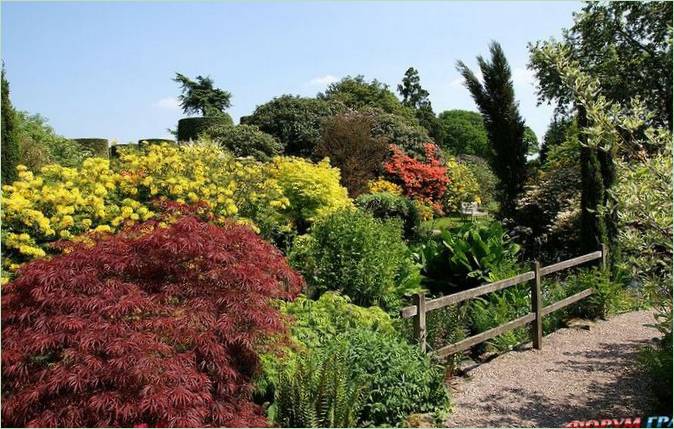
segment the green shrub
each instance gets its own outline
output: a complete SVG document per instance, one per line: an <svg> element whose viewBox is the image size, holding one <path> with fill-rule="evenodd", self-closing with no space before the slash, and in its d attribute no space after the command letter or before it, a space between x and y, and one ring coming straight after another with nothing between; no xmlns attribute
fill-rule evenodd
<svg viewBox="0 0 674 429"><path fill-rule="evenodd" d="M281 313L288 318L292 340L292 344L283 351L282 355L266 354L262 356L262 372L256 383L256 392L258 396L268 398L273 397L274 388L279 383L278 378L283 369L296 366L302 357L302 353L315 353L323 348L337 336L342 333L351 329L364 330L390 335L395 334L392 318L380 308L375 306L367 308L357 306L351 303L348 297L342 296L335 292L326 292L316 301L310 299L305 296L299 296L294 302L281 302Z"/></svg>
<svg viewBox="0 0 674 429"><path fill-rule="evenodd" d="M449 279L465 284L474 284L480 281L494 281L518 274L516 267L516 258L519 251L519 246L511 241L506 234L502 226L497 222L487 224L475 222L469 222L452 229L442 229L440 234L431 237L417 248L422 265L424 274L430 278L438 280Z"/></svg>
<svg viewBox="0 0 674 429"><path fill-rule="evenodd" d="M77 139L71 139L76 143L84 150L89 150L96 157L108 158L109 143L107 139L97 138L79 138Z"/></svg>
<svg viewBox="0 0 674 429"><path fill-rule="evenodd" d="M418 270L411 260L409 251L402 239L400 223L396 221L382 221L365 212L347 209L338 211L321 219L314 224L310 234L296 239L289 256L291 264L303 274L309 286L312 296L318 296L327 290L336 290L350 297L354 303L365 306L376 305L391 311L397 309L403 296L418 290Z"/></svg>
<svg viewBox="0 0 674 429"><path fill-rule="evenodd" d="M571 276L567 279L568 286L576 293L589 288L593 288L593 293L578 306L578 315L592 319L600 318L605 319L610 315L618 313L629 309L630 301L622 283L613 279L610 273L593 266L592 269L580 271L578 274Z"/></svg>
<svg viewBox="0 0 674 429"><path fill-rule="evenodd" d="M530 285L523 284L501 291L489 294L483 298L478 298L470 302L470 312L471 330L476 334L497 327L524 315L531 311L530 290ZM518 345L529 341L529 329L525 327L509 331L486 342L487 348L500 352L509 350Z"/></svg>
<svg viewBox="0 0 674 429"><path fill-rule="evenodd" d="M358 197L355 201L356 206L370 213L376 218L384 220L395 218L402 220L404 234L405 238L410 240L416 237L420 226L421 220L418 208L414 201L402 196L386 192L365 194Z"/></svg>
<svg viewBox="0 0 674 429"><path fill-rule="evenodd" d="M656 399L658 410L665 415L672 415L672 406L673 360L671 321L667 328L668 332L662 338L658 339L656 345L646 347L641 350L639 357L639 363L642 369L647 373L651 380L653 389L652 396Z"/></svg>
<svg viewBox="0 0 674 429"><path fill-rule="evenodd" d="M349 364L352 379L359 379L369 387L364 406L360 415L360 422L365 425L396 425L405 419L410 413L421 412L435 412L445 410L448 405L448 393L444 385L444 378L442 368L432 364L428 356L417 347L409 344L400 338L366 330L350 330L335 338L334 343L329 346L329 350L345 350L346 360Z"/></svg>
<svg viewBox="0 0 674 429"><path fill-rule="evenodd" d="M494 202L496 188L498 180L493 171L486 160L478 156L468 155L461 155L456 158L460 163L465 165L471 172L478 184L478 191L481 202L481 205L486 206Z"/></svg>
<svg viewBox="0 0 674 429"><path fill-rule="evenodd" d="M224 112L222 115L217 116L195 117L190 117L181 119L178 121L177 134L177 140L180 142L192 140L196 141L199 135L211 127L216 126L233 126L233 121L230 115Z"/></svg>
<svg viewBox="0 0 674 429"><path fill-rule="evenodd" d="M350 299L335 292L325 292L319 299L315 301L303 296L298 297L295 301L282 304L282 312L292 317L291 330L293 338L309 349L313 349L321 346L334 337L345 331L350 329L369 330L386 334L393 334L395 330L390 316L380 308L375 306L367 308L358 306L350 303Z"/></svg>
<svg viewBox="0 0 674 429"><path fill-rule="evenodd" d="M355 427L364 404L363 400L368 390L359 378L354 378L343 350L336 349L329 353L303 357L296 366L281 373L278 386L275 393L275 400L268 412L270 419L280 427Z"/></svg>
<svg viewBox="0 0 674 429"><path fill-rule="evenodd" d="M261 131L257 126L251 125L225 126L218 125L209 127L201 134L211 139L221 147L227 150L238 157L253 157L258 160L263 161L268 161L273 157L280 154L283 150L282 145L272 136Z"/></svg>
<svg viewBox="0 0 674 429"><path fill-rule="evenodd" d="M144 139L138 140L138 146L141 148L155 144L164 144L162 143L171 144L176 144L176 141L171 139L153 138L151 139Z"/></svg>

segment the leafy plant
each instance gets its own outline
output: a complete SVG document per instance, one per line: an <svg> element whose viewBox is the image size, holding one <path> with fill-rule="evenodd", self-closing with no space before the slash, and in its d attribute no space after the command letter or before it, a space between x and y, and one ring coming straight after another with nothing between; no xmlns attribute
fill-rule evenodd
<svg viewBox="0 0 674 429"><path fill-rule="evenodd" d="M283 148L279 142L272 136L260 131L258 127L250 125L224 126L217 125L208 128L203 134L211 139L220 146L238 157L252 157L260 161L269 161L272 157L280 154Z"/></svg>
<svg viewBox="0 0 674 429"><path fill-rule="evenodd" d="M336 349L326 355L312 356L305 356L294 369L283 371L280 377L275 396L275 402L270 408L269 413L271 420L282 427L356 427L367 389L358 378L353 378L344 351Z"/></svg>
<svg viewBox="0 0 674 429"><path fill-rule="evenodd" d="M350 297L355 304L367 306L378 305L387 310L394 311L398 307L403 296L418 290L418 269L411 260L410 253L401 236L400 223L395 221L380 221L369 214L358 210L340 210L317 221L307 237L297 237L289 256L290 263L300 271L308 282L311 296L318 296L327 290L336 290Z"/></svg>
<svg viewBox="0 0 674 429"><path fill-rule="evenodd" d="M484 298L478 298L470 302L470 313L471 327L474 334L479 333L506 323L527 314L531 310L530 285L520 285L502 291L493 293ZM529 340L529 332L527 328L519 328L505 333L489 340L487 344L492 348L498 351L506 351Z"/></svg>
<svg viewBox="0 0 674 429"><path fill-rule="evenodd" d="M411 345L398 337L365 330L350 330L337 337L328 350L345 350L345 356L353 379L359 379L369 387L360 416L360 421L365 425L395 425L403 421L411 412L433 412L446 409L448 405L448 393L444 385L444 378L442 368L431 363L429 357L416 346Z"/></svg>
<svg viewBox="0 0 674 429"><path fill-rule="evenodd" d="M149 425L161 427L242 426L265 426L266 420L250 397L252 377L259 371L258 352L268 336L285 336L285 325L272 300L295 298L302 285L302 278L289 267L280 252L246 227L230 221L221 228L189 215L163 226L159 221L149 221L92 244L71 245L67 254L47 260L38 260L25 265L16 279L4 287L2 303L2 331L3 423L11 426L80 427Z"/></svg>
<svg viewBox="0 0 674 429"><path fill-rule="evenodd" d="M438 235L433 237L418 247L418 255L423 265L423 273L433 279L457 279L462 282L468 279L487 281L493 281L517 274L514 269L519 246L511 241L500 224L496 222L486 224L474 222L470 222L453 229L442 229Z"/></svg>
<svg viewBox="0 0 674 429"><path fill-rule="evenodd" d="M381 192L361 195L355 201L356 206L370 213L375 217L383 220L395 218L402 220L405 239L410 240L417 236L421 221L420 214L417 205L411 200L405 197L386 192Z"/></svg>

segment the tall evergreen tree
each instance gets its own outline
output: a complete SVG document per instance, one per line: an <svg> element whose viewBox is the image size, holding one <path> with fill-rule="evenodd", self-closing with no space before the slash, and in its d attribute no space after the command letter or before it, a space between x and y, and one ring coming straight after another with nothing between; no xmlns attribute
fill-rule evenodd
<svg viewBox="0 0 674 429"><path fill-rule="evenodd" d="M484 79L484 84L480 82L473 72L460 60L457 64L457 68L464 78L466 86L471 93L483 117L493 155L491 162L493 170L500 180L499 191L502 217L509 217L514 213L517 196L521 193L527 176L527 156L528 145L524 140L525 124L519 113L518 104L515 99L510 67L501 46L496 42L492 42L490 46L491 61L485 60L482 56L478 56L477 60Z"/></svg>
<svg viewBox="0 0 674 429"><path fill-rule="evenodd" d="M20 151L17 133L16 114L9 98L9 84L6 78L5 73L4 64L3 63L1 74L1 132L2 141L1 144L1 164L2 184L11 183L16 179L17 175L16 167L19 162Z"/></svg>
<svg viewBox="0 0 674 429"><path fill-rule="evenodd" d="M421 85L418 71L414 67L409 67L405 73L401 83L397 88L399 93L403 99L402 104L407 107L414 109L416 118L423 127L427 129L429 133L439 145L442 140L442 128L440 122L433 111L431 103L429 99L429 92L424 89Z"/></svg>

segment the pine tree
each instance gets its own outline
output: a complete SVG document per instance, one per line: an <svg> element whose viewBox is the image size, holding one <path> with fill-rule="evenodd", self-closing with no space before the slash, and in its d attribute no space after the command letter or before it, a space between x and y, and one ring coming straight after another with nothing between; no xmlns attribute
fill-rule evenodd
<svg viewBox="0 0 674 429"><path fill-rule="evenodd" d="M181 86L182 93L179 97L180 104L185 114L200 113L204 116L222 116L227 108L231 107L231 93L221 89L215 88L213 80L210 77L196 76L196 82L177 72L174 81L178 82Z"/></svg>
<svg viewBox="0 0 674 429"><path fill-rule="evenodd" d="M457 64L457 68L464 78L466 86L471 93L482 115L494 156L492 160L492 168L500 180L500 191L501 217L511 217L515 210L515 202L522 189L527 177L526 156L528 148L524 138L525 127L524 122L519 113L518 104L515 99L510 67L501 46L495 41L490 46L491 61L486 60L480 55L477 59L485 83L480 82L473 72L460 60Z"/></svg>
<svg viewBox="0 0 674 429"><path fill-rule="evenodd" d="M416 118L422 126L428 130L430 136L438 143L442 141L441 128L440 122L433 111L431 103L429 99L429 92L424 89L421 85L418 71L414 67L409 67L405 73L401 84L398 85L398 91L403 99L402 104L407 107L414 109Z"/></svg>

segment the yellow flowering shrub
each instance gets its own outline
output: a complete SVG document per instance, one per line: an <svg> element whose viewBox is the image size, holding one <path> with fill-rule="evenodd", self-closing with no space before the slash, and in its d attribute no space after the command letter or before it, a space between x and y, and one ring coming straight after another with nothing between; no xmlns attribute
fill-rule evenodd
<svg viewBox="0 0 674 429"><path fill-rule="evenodd" d="M331 167L327 158L317 163L313 163L302 158L292 157L275 157L268 166L270 177L274 178L282 189L284 194L289 199L289 204L284 211L289 216L296 227L301 230L305 229L311 222L320 217L341 208L353 206L352 202L348 196L346 188L340 185L340 172L338 168Z"/></svg>
<svg viewBox="0 0 674 429"><path fill-rule="evenodd" d="M450 156L447 161L446 165L447 169L447 174L450 180L447 185L443 201L445 210L449 212L456 212L461 211L461 202L473 202L480 203L480 198L479 196L480 190L478 182L470 169L465 165L457 161L456 158Z"/></svg>
<svg viewBox="0 0 674 429"><path fill-rule="evenodd" d="M368 183L368 189L369 193L380 193L384 192L389 193L396 195L402 195L402 190L400 186L396 184L381 178L379 179L373 180Z"/></svg>
<svg viewBox="0 0 674 429"><path fill-rule="evenodd" d="M153 216L153 212L138 201L128 197L120 190L119 186L123 179L119 174L111 170L109 161L101 158L90 158L85 160L80 169L63 167L54 163L42 168L37 176L22 166L18 167L18 180L9 185L3 186L2 236L3 250L3 283L9 277L4 273L13 272L24 262L46 255L50 251L49 244L60 239L69 239L93 229L101 231L113 231L126 220L132 221L145 220Z"/></svg>

